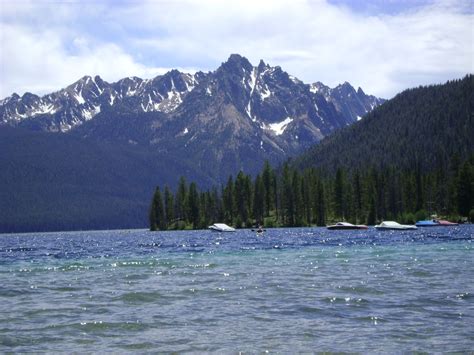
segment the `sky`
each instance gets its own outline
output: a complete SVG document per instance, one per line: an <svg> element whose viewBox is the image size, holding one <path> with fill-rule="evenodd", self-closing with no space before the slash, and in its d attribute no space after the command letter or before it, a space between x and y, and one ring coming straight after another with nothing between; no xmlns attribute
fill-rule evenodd
<svg viewBox="0 0 474 355"><path fill-rule="evenodd" d="M332 87L346 81L370 94L389 99L406 88L442 83L474 72L474 4L470 0L189 0L0 0L0 100L15 92L21 95L26 92L42 95L64 88L85 75L99 75L109 83L128 76L137 76L147 80L174 68L187 72L216 70L233 52L246 56L255 67L261 59L273 66L277 66L306 83L321 82Z"/></svg>

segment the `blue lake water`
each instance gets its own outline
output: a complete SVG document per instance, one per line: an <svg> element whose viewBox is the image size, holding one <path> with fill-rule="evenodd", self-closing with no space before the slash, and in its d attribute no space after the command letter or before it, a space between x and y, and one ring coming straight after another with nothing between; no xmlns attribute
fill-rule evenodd
<svg viewBox="0 0 474 355"><path fill-rule="evenodd" d="M401 232L361 231L329 231L323 228L270 229L261 237L248 230L221 234L208 231L152 232L142 230L77 232L0 235L0 352L127 352L131 351L150 352L259 352L268 351L288 353L313 351L388 352L421 351L473 351L474 345L474 224L456 227L440 227Z"/></svg>

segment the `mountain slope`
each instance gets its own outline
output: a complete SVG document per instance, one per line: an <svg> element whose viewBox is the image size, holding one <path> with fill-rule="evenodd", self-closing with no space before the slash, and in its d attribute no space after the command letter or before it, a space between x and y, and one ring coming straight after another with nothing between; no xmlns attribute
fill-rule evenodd
<svg viewBox="0 0 474 355"><path fill-rule="evenodd" d="M227 177L218 173L216 169L235 172L243 168L252 173L267 159L273 162L279 162L306 149L336 129L349 125L384 101L365 94L360 87L357 92L350 84L345 83L333 89L318 83L307 85L283 71L279 66L272 67L262 61L255 67L244 57L234 54L214 72L207 73L185 74L174 70L150 80L133 77L125 78L115 83L108 83L97 76L93 78L86 76L64 89L42 97L27 93L21 97L15 94L0 102L0 122L5 125L49 132L68 132L74 135L146 145L155 151L166 152L178 160L197 154L198 166L211 172L216 180L221 181ZM121 119L120 127L116 127L113 117L131 117L129 123ZM142 132L142 137L127 137L128 132ZM148 113L161 113L154 117Z"/></svg>
<svg viewBox="0 0 474 355"><path fill-rule="evenodd" d="M157 184L174 186L182 175L204 187L221 184L241 170L253 175L259 172L265 160L277 163L301 152L337 129L351 124L383 101L354 88L346 83L332 89L320 83L308 85L293 77L278 67L272 67L262 61L256 67L241 55L233 55L214 72L187 74L174 70L150 80L133 77L125 78L115 83L108 83L99 77L86 76L66 88L41 97L28 93L21 96L14 94L0 102L0 182L0 208L4 212L0 224L0 231L10 231L142 227L146 226L150 192Z"/></svg>
<svg viewBox="0 0 474 355"><path fill-rule="evenodd" d="M362 169L371 166L381 167L392 166L404 168L428 170L438 167L445 167L453 156L458 156L462 161L474 153L474 125L472 112L474 107L474 75L469 75L462 79L450 81L443 85L430 86L406 90L368 114L363 120L333 134L295 160L294 164L300 168L317 167L333 171L339 166Z"/></svg>
<svg viewBox="0 0 474 355"><path fill-rule="evenodd" d="M341 88L330 89L326 87L323 94L314 89L314 85L307 85L289 75L279 67L271 67L262 61L255 67L245 58L238 55L231 55L228 61L222 64L215 72L199 75L199 80L192 90L186 93L180 104L171 111L151 114L123 104L107 108L91 120L72 130L70 134L146 145L153 151L165 153L180 161L187 161L201 171L205 171L218 183L225 181L230 173L237 173L240 169L252 174L259 170L265 160L276 163L303 151L335 130L355 122L359 117L381 103L381 99L365 95L361 89L357 92L347 83L342 85L349 93L341 97ZM134 119L120 119L120 128L115 125L114 118L124 118L124 114ZM130 132L141 131L140 137L129 138Z"/></svg>
<svg viewBox="0 0 474 355"><path fill-rule="evenodd" d="M18 128L0 127L0 180L2 184L0 190L0 232L17 232L78 229L135 228L147 226L147 213L149 206L149 198L157 184L174 186L179 175L185 172L189 173L189 178L198 181L207 181L205 176L193 174L189 168L160 155L153 155L137 146L131 145L113 145L88 139L80 139L71 136L40 132L33 132Z"/></svg>

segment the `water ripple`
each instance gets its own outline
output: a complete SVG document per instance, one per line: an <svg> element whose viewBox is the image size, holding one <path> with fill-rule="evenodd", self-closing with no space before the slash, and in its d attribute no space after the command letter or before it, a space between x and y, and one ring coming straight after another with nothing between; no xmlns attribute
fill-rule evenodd
<svg viewBox="0 0 474 355"><path fill-rule="evenodd" d="M472 322L474 318L474 290L473 225L450 228L383 233L372 228L366 231L331 231L321 228L270 229L261 238L246 229L225 235L205 231L149 232L144 230L0 235L0 352L103 352L267 352L287 353L320 351L361 352L468 352L473 349Z"/></svg>

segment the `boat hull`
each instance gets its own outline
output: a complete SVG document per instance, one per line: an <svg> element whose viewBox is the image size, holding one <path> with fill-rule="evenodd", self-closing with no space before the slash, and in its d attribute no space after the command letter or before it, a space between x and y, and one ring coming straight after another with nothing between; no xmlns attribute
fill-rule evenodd
<svg viewBox="0 0 474 355"><path fill-rule="evenodd" d="M376 226L374 227L378 230L415 230L418 228L416 227L384 227Z"/></svg>
<svg viewBox="0 0 474 355"><path fill-rule="evenodd" d="M385 221L380 224L381 225L377 225L374 227L378 230L414 230L418 229L417 226L413 225L405 225L392 221Z"/></svg>
<svg viewBox="0 0 474 355"><path fill-rule="evenodd" d="M216 223L208 227L209 230L216 232L235 232L235 229L225 224L220 223Z"/></svg>
<svg viewBox="0 0 474 355"><path fill-rule="evenodd" d="M441 225L435 220L423 220L425 221L420 221L416 222L416 226L419 227L436 227Z"/></svg>
<svg viewBox="0 0 474 355"><path fill-rule="evenodd" d="M460 223L456 223L444 220L438 220L439 225L442 226L458 226L459 224Z"/></svg>
<svg viewBox="0 0 474 355"><path fill-rule="evenodd" d="M333 226L327 226L327 229L330 230L365 230L369 228L366 226L339 226L335 225Z"/></svg>

